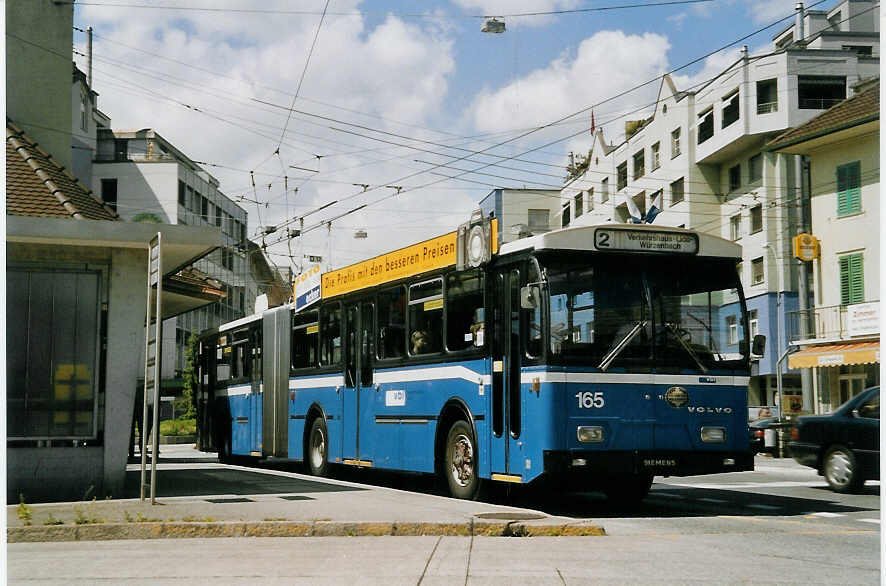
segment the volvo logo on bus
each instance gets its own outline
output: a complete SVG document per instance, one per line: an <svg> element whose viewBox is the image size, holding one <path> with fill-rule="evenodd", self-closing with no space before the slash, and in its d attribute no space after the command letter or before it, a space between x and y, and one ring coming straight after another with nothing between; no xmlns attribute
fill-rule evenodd
<svg viewBox="0 0 886 586"><path fill-rule="evenodd" d="M666 402L672 407L678 409L688 404L689 400L689 395L685 388L676 386L670 388L666 391L665 398Z"/></svg>

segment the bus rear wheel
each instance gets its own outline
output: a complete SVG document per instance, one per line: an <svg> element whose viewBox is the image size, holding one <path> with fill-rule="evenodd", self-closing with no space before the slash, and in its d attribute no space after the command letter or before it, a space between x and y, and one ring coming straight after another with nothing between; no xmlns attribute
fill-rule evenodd
<svg viewBox="0 0 886 586"><path fill-rule="evenodd" d="M476 444L471 427L465 421L461 420L455 422L450 429L446 441L444 471L450 494L455 498L471 500L477 498L480 484L477 468L477 455Z"/></svg>
<svg viewBox="0 0 886 586"><path fill-rule="evenodd" d="M327 476L329 471L328 456L328 449L329 449L327 428L325 422L322 417L318 417L313 420L308 436L305 458L308 472L314 476L323 477Z"/></svg>

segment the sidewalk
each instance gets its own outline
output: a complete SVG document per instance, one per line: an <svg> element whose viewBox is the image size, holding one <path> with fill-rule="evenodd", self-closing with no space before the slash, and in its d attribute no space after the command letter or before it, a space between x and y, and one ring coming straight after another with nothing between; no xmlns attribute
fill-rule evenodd
<svg viewBox="0 0 886 586"><path fill-rule="evenodd" d="M170 538L174 537L444 535L524 536L543 535L604 535L603 528L588 522L513 507L452 499L436 495L313 477L281 470L218 465L215 455L196 451L191 445L161 445L157 471L157 505L150 505L150 499L127 498L85 502L33 504L23 509L15 504L7 506L8 542ZM138 495L139 457L127 466L127 482L132 496Z"/></svg>

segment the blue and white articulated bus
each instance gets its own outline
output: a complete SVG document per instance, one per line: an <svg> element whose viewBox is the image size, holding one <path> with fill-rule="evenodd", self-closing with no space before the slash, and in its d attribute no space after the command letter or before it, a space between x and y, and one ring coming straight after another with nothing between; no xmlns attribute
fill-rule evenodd
<svg viewBox="0 0 886 586"><path fill-rule="evenodd" d="M678 228L622 224L566 228L497 246L497 220L479 219L452 233L322 275L320 299L307 307L280 306L204 333L200 342L200 381L207 400L205 420L222 462L237 456L300 460L311 474L325 476L334 464L440 474L454 497L475 498L482 480L526 484L546 477L559 484L601 490L615 500L638 501L645 497L655 475L676 476L753 470L747 427L747 391L750 350L746 306L737 270L741 257L739 245L711 235ZM753 339L754 353L761 353L764 337Z"/></svg>

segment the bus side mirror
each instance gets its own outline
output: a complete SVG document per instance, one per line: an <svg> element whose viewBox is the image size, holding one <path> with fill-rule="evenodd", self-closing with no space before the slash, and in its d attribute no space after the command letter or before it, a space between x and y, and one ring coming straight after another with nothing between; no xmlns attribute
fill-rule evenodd
<svg viewBox="0 0 886 586"><path fill-rule="evenodd" d="M755 355L761 356L765 353L766 339L766 335L758 334L753 337L751 353Z"/></svg>
<svg viewBox="0 0 886 586"><path fill-rule="evenodd" d="M520 293L521 309L537 309L540 305L540 293L538 285L528 285L521 288Z"/></svg>

